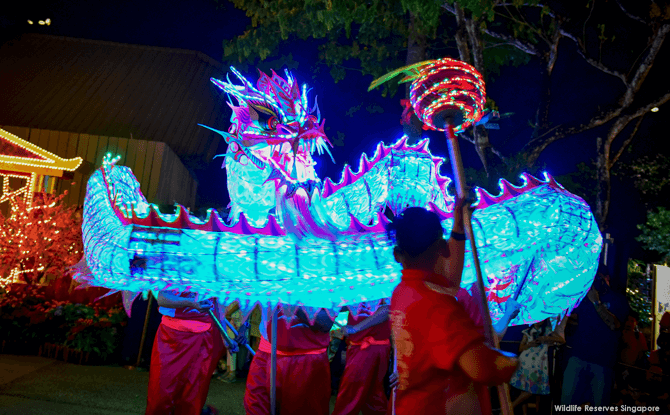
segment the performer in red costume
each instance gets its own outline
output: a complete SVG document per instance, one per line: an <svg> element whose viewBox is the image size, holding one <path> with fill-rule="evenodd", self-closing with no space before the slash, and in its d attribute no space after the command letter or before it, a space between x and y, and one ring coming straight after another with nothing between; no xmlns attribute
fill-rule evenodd
<svg viewBox="0 0 670 415"><path fill-rule="evenodd" d="M197 301L194 293L178 293L170 291L160 291L157 297L158 308L163 317L154 342L151 359L146 415L200 415L206 402L211 377L224 350L223 338L207 312L213 308L218 316L218 308L213 300ZM230 347L237 351L237 346L234 342Z"/></svg>
<svg viewBox="0 0 670 415"><path fill-rule="evenodd" d="M389 225L389 234L395 241L394 256L403 266L402 281L394 291L391 302L390 315L396 351L399 378L395 404L395 414L491 414L491 406L487 386L500 384L510 379L518 364L517 359L490 348L485 344L483 336L457 299L463 266L465 246L462 214L463 202L458 199L454 214L454 225L450 240L445 242L439 216L422 208L409 208Z"/></svg>
<svg viewBox="0 0 670 415"><path fill-rule="evenodd" d="M323 309L318 313L314 323L310 322L302 310L298 309L295 317L290 320L280 312L277 324L276 409L282 415L328 415L331 392L330 383L330 367L327 352L330 340L330 329L333 323ZM268 340L272 334L268 309L264 308L260 325L261 342L249 370L244 398L244 406L247 415L270 415L271 344Z"/></svg>
<svg viewBox="0 0 670 415"><path fill-rule="evenodd" d="M348 337L348 345L346 354L346 364L340 385L333 415L358 415L361 410L364 415L380 414L387 414L388 402L383 383L387 371L390 354L390 338L391 330L388 318L388 305L382 305L373 315L365 309L359 310L357 318L349 314L348 325L341 329L342 334Z"/></svg>

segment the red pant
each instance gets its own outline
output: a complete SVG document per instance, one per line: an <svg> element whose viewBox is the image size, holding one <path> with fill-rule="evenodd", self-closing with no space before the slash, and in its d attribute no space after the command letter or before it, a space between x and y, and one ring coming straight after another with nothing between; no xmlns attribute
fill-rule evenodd
<svg viewBox="0 0 670 415"><path fill-rule="evenodd" d="M330 382L330 369L327 352L318 354L287 356L277 356L276 393L276 407L281 415L328 415L331 391ZM244 404L246 415L270 415L270 390L271 358L270 354L259 350L254 357L248 374L244 399Z"/></svg>
<svg viewBox="0 0 670 415"><path fill-rule="evenodd" d="M333 415L358 415L361 410L364 415L386 415L389 403L384 390L383 382L387 371L390 354L390 345L371 345L363 349L359 346L349 345L347 349L346 364L342 378Z"/></svg>
<svg viewBox="0 0 670 415"><path fill-rule="evenodd" d="M194 333L176 330L160 324L153 347L150 368L146 415L200 415L206 401L212 375L223 352L223 341L218 330L214 325L207 331L200 333Z"/></svg>

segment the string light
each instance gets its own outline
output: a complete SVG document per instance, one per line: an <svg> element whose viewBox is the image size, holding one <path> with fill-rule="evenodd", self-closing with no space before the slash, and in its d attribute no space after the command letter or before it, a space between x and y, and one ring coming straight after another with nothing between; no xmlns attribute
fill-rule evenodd
<svg viewBox="0 0 670 415"><path fill-rule="evenodd" d="M455 111L461 113L464 122L454 128L455 132L461 132L482 118L486 96L483 78L473 67L461 61L448 58L444 58L435 61L421 69L419 76L413 82L410 89L410 101L418 117L423 121L425 125L434 130L445 131L446 126L436 125L434 117L442 111Z"/></svg>
<svg viewBox="0 0 670 415"><path fill-rule="evenodd" d="M31 253L26 229L34 227L37 234L32 240L44 243L52 243L59 230L50 235L47 230L54 225L53 220L48 218L38 219L34 215L41 215L55 207L60 197L48 202L51 198L45 198L47 204L34 204L34 194L53 191L55 183L51 177L61 177L64 171L73 171L80 166L83 160L79 157L71 159L64 159L0 128L0 139L3 143L4 154L0 154L0 179L2 183L2 193L0 197L0 203L9 202L9 216L4 218L0 238L14 247L20 258ZM46 267L38 260L45 254L41 253L31 259L35 264L24 269L26 258L19 259L17 265L6 275L0 276L0 286L18 280L21 275L44 271ZM17 189L10 188L9 179L18 179L25 180L25 184ZM66 250L72 250L70 245Z"/></svg>

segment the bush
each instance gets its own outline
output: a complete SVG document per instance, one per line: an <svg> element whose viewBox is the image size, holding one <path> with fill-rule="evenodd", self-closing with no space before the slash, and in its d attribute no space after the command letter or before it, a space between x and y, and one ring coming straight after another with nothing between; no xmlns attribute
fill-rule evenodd
<svg viewBox="0 0 670 415"><path fill-rule="evenodd" d="M46 287L27 284L11 284L7 290L0 290L0 339L12 342L25 343L38 347L44 344L60 345L87 353L95 353L104 360L113 355L120 347L123 337L123 328L127 323L127 317L122 305L109 308L96 305L75 304L46 298Z"/></svg>

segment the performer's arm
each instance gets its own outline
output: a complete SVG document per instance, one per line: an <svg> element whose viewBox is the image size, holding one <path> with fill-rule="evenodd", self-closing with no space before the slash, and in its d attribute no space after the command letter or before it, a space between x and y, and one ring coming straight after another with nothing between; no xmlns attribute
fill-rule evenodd
<svg viewBox="0 0 670 415"><path fill-rule="evenodd" d="M389 307L388 305L382 305L370 316L359 323L353 326L348 325L344 327L342 331L347 335L351 335L387 321L389 317L388 313Z"/></svg>
<svg viewBox="0 0 670 415"><path fill-rule="evenodd" d="M505 303L505 308L504 315L494 324L493 328L495 332L499 339L503 338L505 334L511 320L515 318L518 314L521 307L521 304L514 300L508 299Z"/></svg>
<svg viewBox="0 0 670 415"><path fill-rule="evenodd" d="M463 211L466 207L466 201L457 197L454 208L453 217L454 220L451 235L448 241L448 245L450 253L447 272L450 281L460 281L464 266L465 239L464 226Z"/></svg>
<svg viewBox="0 0 670 415"><path fill-rule="evenodd" d="M485 345L484 337L467 314L464 308L454 300L454 304L437 304L433 311L427 319L429 331L427 342L431 350L431 356L438 368L451 370L458 365L469 377L478 382L493 385L503 383L510 379L518 364L518 359L511 354L492 349Z"/></svg>
<svg viewBox="0 0 670 415"><path fill-rule="evenodd" d="M210 300L194 301L196 299L180 297L168 291L159 291L157 298L157 303L160 307L171 308L180 308L189 307L194 308L200 311L205 311L212 308L213 304Z"/></svg>
<svg viewBox="0 0 670 415"><path fill-rule="evenodd" d="M596 309L596 311L599 316L611 330L616 330L620 328L621 324L615 315L609 311L605 305L600 301L598 291L591 287L587 294L588 300L592 302L592 303Z"/></svg>
<svg viewBox="0 0 670 415"><path fill-rule="evenodd" d="M509 355L501 353L500 351L491 349L483 343L478 343L463 353L458 360L458 365L470 378L479 383L483 383L492 386L501 384L507 382L511 377L518 365L518 359Z"/></svg>

